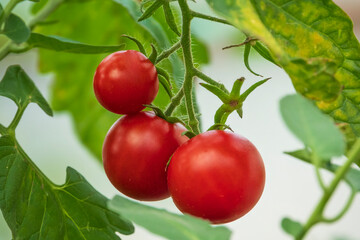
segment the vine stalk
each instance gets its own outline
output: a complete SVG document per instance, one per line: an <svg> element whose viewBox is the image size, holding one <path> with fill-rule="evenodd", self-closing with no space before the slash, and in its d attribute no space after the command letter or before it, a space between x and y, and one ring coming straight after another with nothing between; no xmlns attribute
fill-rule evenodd
<svg viewBox="0 0 360 240"><path fill-rule="evenodd" d="M180 0L178 1L182 14L182 33L180 42L183 51L185 66L185 76L183 85L186 105L187 110L189 119L189 125L192 130L195 134L200 134L199 123L195 115L195 113L192 96L193 82L194 73L193 69L194 67L191 49L191 21L193 17L190 9L188 5L187 0Z"/></svg>
<svg viewBox="0 0 360 240"><path fill-rule="evenodd" d="M320 222L331 222L335 221L339 219L339 217L343 216L349 208L354 197L354 193L352 193L348 202L344 208L337 217L329 220L323 217L323 213L326 206L332 195L341 181L342 180L354 161L358 160L360 157L360 138L358 138L354 145L350 150L348 160L340 167L338 169L335 173L334 178L328 187L324 189L324 192L322 197L315 208L313 212L299 234L294 239L299 240L303 239L311 228L315 225Z"/></svg>

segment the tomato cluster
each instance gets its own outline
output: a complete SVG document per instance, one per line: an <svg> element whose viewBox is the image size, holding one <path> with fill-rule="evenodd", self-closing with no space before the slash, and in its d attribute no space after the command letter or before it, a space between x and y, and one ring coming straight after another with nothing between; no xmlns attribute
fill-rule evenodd
<svg viewBox="0 0 360 240"><path fill-rule="evenodd" d="M107 109L112 112L125 115L115 122L107 134L103 146L103 163L105 171L110 181L119 191L128 196L140 200L152 201L164 199L171 196L175 204L181 211L210 221L216 224L230 222L242 216L252 209L259 199L263 191L265 179L265 172L262 158L253 144L246 139L233 133L219 130L208 131L189 139L181 134L187 130L184 126L178 123L170 123L151 112L141 112L145 104L150 104L156 96L158 89L159 83L155 66L141 53L131 50L114 53L105 58L99 65L94 76L94 91L99 102Z"/></svg>

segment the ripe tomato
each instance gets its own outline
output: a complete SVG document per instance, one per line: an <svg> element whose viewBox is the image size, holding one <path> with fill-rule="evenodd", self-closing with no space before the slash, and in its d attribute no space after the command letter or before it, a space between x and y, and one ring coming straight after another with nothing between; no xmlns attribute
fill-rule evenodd
<svg viewBox="0 0 360 240"><path fill-rule="evenodd" d="M265 179L265 171L262 159L259 153L253 144L246 139L233 133L217 130L198 135L188 141L176 150L170 162L167 172L169 190L175 204L182 212L206 219L216 224L229 222L241 217L253 208L259 199L263 191Z"/></svg>
<svg viewBox="0 0 360 240"><path fill-rule="evenodd" d="M106 174L111 182L119 191L128 196L140 200L146 200L150 201L163 199L169 197L167 185L166 168L168 161L175 150L189 138L180 134L187 130L182 125L169 123L163 119L158 117L153 112L140 112L133 115L126 115L120 118L110 129L105 139L103 147L103 162Z"/></svg>
<svg viewBox="0 0 360 240"><path fill-rule="evenodd" d="M144 108L143 104L150 104L156 96L158 91L159 85L156 68L149 59L141 53L133 50L114 52L106 57L99 65L96 70L93 84L95 95L101 105L110 111L119 114L127 114L139 112Z"/></svg>

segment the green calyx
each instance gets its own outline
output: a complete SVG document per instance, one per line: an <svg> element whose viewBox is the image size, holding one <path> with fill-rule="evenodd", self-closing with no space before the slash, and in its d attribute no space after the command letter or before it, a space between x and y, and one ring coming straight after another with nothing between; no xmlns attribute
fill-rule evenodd
<svg viewBox="0 0 360 240"><path fill-rule="evenodd" d="M236 111L241 119L243 115L243 111L242 109L243 103L251 92L252 92L258 87L263 84L271 78L265 79L256 83L249 87L246 91L241 94L241 88L246 78L241 77L234 82L232 89L230 93L216 86L204 83L200 83L200 85L207 89L207 90L211 92L219 98L223 103L219 108L216 113L214 117L214 125L209 129L224 129L225 124L228 117L232 112Z"/></svg>

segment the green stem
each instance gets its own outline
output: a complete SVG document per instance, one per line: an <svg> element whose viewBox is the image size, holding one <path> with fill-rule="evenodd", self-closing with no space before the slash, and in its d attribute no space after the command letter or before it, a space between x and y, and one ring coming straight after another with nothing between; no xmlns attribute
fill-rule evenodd
<svg viewBox="0 0 360 240"><path fill-rule="evenodd" d="M12 40L8 39L0 49L0 61L6 57L9 53L10 48L12 43Z"/></svg>
<svg viewBox="0 0 360 240"><path fill-rule="evenodd" d="M177 43L176 43L170 48L162 52L157 58L155 62L155 64L157 64L164 59L168 57L177 50L181 47L181 44L179 40Z"/></svg>
<svg viewBox="0 0 360 240"><path fill-rule="evenodd" d="M6 135L7 131L7 130L1 123L0 125L0 135Z"/></svg>
<svg viewBox="0 0 360 240"><path fill-rule="evenodd" d="M321 188L322 188L323 191L326 191L326 185L324 183L323 179L321 175L320 169L320 165L322 160L316 155L314 153L313 157L313 161L315 168L316 176Z"/></svg>
<svg viewBox="0 0 360 240"><path fill-rule="evenodd" d="M220 123L220 124L225 125L229 115L232 113L230 112L225 112L222 116Z"/></svg>
<svg viewBox="0 0 360 240"><path fill-rule="evenodd" d="M210 84L218 87L225 92L228 93L228 92L224 85L214 80L210 77L198 70L199 69L194 68L193 71L195 76L196 76L201 79Z"/></svg>
<svg viewBox="0 0 360 240"><path fill-rule="evenodd" d="M224 104L222 105L221 105L219 109L216 112L214 116L214 124L221 124L223 115L226 113L226 105Z"/></svg>
<svg viewBox="0 0 360 240"><path fill-rule="evenodd" d="M337 221L342 218L349 209L353 201L354 200L357 193L356 189L352 188L351 189L351 194L347 202L344 207L340 212L339 214L332 218L322 218L322 222L328 223L332 223Z"/></svg>
<svg viewBox="0 0 360 240"><path fill-rule="evenodd" d="M64 0L51 0L35 15L33 19L31 19L28 25L32 30L36 25L36 24L45 20Z"/></svg>
<svg viewBox="0 0 360 240"><path fill-rule="evenodd" d="M172 112L175 110L177 106L179 106L184 95L184 90L182 87L178 92L171 100L170 104L169 104L164 112L165 115L167 116L171 116Z"/></svg>
<svg viewBox="0 0 360 240"><path fill-rule="evenodd" d="M322 197L318 203L315 209L301 231L295 239L299 240L303 239L309 230L316 224L324 220L322 216L326 205L340 182L344 177L348 170L351 166L353 162L357 160L360 156L360 139L359 137L351 149L348 156L348 160L335 172L334 178L328 187L324 192ZM340 213L343 214L345 213Z"/></svg>
<svg viewBox="0 0 360 240"><path fill-rule="evenodd" d="M22 107L18 107L17 111L14 118L10 124L7 129L12 131L14 132L24 112L27 106L27 103L26 105Z"/></svg>
<svg viewBox="0 0 360 240"><path fill-rule="evenodd" d="M5 7L0 17L0 29L3 23L8 17L11 13L12 11L18 3L22 1L23 0L10 0L6 6Z"/></svg>
<svg viewBox="0 0 360 240"><path fill-rule="evenodd" d="M189 119L189 125L192 130L195 134L200 134L199 123L195 115L195 112L193 104L192 93L194 72L193 71L193 61L191 49L191 25L192 15L186 0L180 0L178 1L182 14L182 34L180 42L182 47L183 51L185 66L185 75L183 87L184 89L185 101Z"/></svg>
<svg viewBox="0 0 360 240"><path fill-rule="evenodd" d="M215 17L210 16L208 15L193 11L191 11L192 16L194 17L203 19L211 21L220 23L228 25L233 25L227 21L226 20Z"/></svg>

